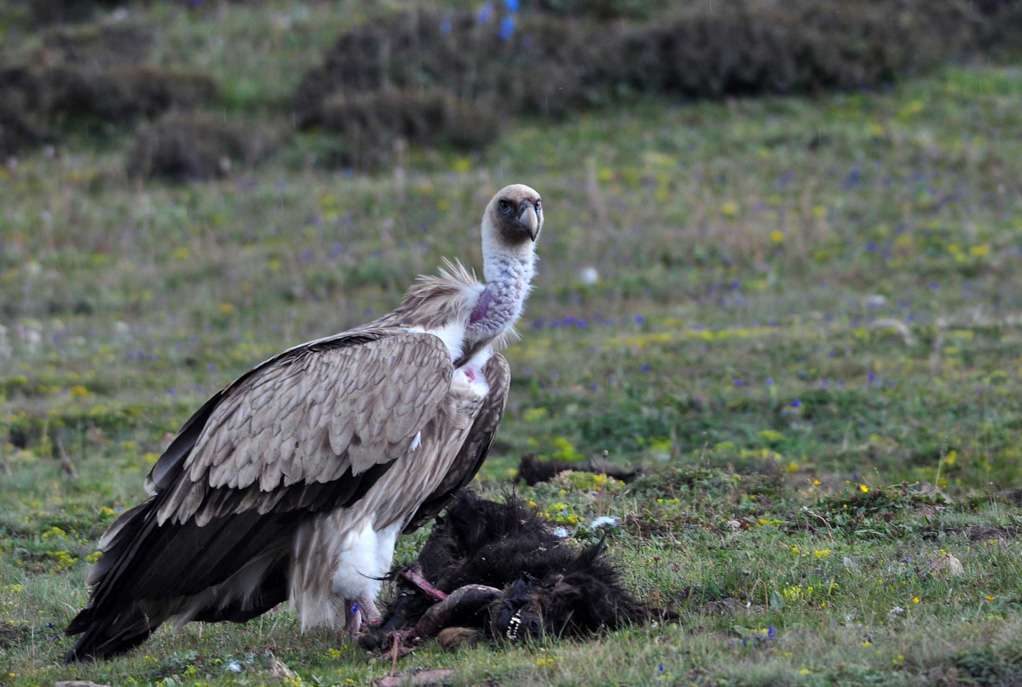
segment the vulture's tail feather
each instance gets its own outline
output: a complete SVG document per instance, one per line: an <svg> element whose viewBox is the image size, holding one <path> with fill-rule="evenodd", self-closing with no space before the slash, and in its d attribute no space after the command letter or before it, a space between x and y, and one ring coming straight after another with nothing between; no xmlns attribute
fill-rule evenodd
<svg viewBox="0 0 1022 687"><path fill-rule="evenodd" d="M201 528L192 521L185 524L158 524L156 516L160 501L159 496L131 515L108 542L89 580L92 590L90 602L70 623L65 632L69 635L84 634L65 658L69 661L106 658L128 650L140 644L168 618L178 613L189 599L225 582L289 530L302 515L300 511L262 516L253 511L216 518ZM253 599L263 612L281 601L281 588L286 599L287 583L277 583L278 573L266 591ZM232 621L248 612L258 615L249 603L241 607L226 607L219 619ZM202 614L204 619L217 612L211 607ZM214 594L209 603L218 602Z"/></svg>
<svg viewBox="0 0 1022 687"><path fill-rule="evenodd" d="M157 513L174 490L169 488L119 517L101 540L102 556L87 579L92 591L88 606L74 618L65 632L69 635L84 634L65 659L71 661L110 657L136 647L172 615L186 620L241 621L255 617L286 599L289 591L290 556L280 548L290 551L290 537L300 522L320 511L356 502L389 467L390 463L376 465L356 476L349 471L331 483L299 483L283 490L269 513L246 507L246 499L258 484L246 489L210 489L200 509L208 507L214 515L201 526L194 517L182 523L171 519L160 524Z"/></svg>
<svg viewBox="0 0 1022 687"><path fill-rule="evenodd" d="M91 609L82 610L69 627L69 633L76 623L88 622L87 627L73 648L64 657L65 663L106 659L129 651L145 641L159 626L166 617L160 618L144 612L134 605L123 612L105 615L99 618L90 615ZM86 620L82 616L89 616Z"/></svg>

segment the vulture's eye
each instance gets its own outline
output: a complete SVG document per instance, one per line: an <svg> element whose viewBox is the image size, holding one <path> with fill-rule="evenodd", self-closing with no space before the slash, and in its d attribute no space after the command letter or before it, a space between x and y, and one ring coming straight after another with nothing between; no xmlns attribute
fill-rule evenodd
<svg viewBox="0 0 1022 687"><path fill-rule="evenodd" d="M542 200L538 199L535 202L535 209L537 213L541 212L542 210L542 206L541 201Z"/></svg>
<svg viewBox="0 0 1022 687"><path fill-rule="evenodd" d="M505 199L501 199L498 203L498 209L501 213L506 214L510 214L512 207L511 203Z"/></svg>

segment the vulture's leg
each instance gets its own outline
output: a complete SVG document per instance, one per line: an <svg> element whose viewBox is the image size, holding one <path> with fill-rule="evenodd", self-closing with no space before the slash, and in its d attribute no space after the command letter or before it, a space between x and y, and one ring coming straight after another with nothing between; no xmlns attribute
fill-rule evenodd
<svg viewBox="0 0 1022 687"><path fill-rule="evenodd" d="M363 622L368 626L374 626L378 624L382 621L382 617L372 597L366 595L357 600L358 605L361 613Z"/></svg>
<svg viewBox="0 0 1022 687"><path fill-rule="evenodd" d="M370 627L378 624L383 620L374 600L367 594L353 601L345 600L345 611L346 621L344 629L345 633L352 637L358 636L364 626Z"/></svg>
<svg viewBox="0 0 1022 687"><path fill-rule="evenodd" d="M355 637L359 634L362 624L362 612L359 604L355 601L345 599L345 613L346 621L344 627L344 633L351 637Z"/></svg>

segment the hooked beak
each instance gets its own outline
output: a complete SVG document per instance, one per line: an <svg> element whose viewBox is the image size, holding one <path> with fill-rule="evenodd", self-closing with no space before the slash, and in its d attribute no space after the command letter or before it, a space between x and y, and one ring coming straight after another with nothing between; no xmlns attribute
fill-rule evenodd
<svg viewBox="0 0 1022 687"><path fill-rule="evenodd" d="M534 204L528 201L522 203L517 219L519 224L525 228L533 242L535 242L539 233L540 225L539 218Z"/></svg>

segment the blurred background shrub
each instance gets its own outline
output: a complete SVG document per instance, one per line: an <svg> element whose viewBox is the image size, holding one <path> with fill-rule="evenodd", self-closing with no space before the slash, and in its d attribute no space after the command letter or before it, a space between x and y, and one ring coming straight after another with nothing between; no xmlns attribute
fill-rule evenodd
<svg viewBox="0 0 1022 687"><path fill-rule="evenodd" d="M739 0L678 2L623 0L534 0L493 3L462 9L423 7L394 11L373 6L357 24L343 30L322 58L310 57L289 102L259 101L267 86L245 78L220 89L215 78L190 64L186 68L152 59L154 51L167 53L159 27L133 19L124 7L102 14L111 7L100 0L32 0L7 9L35 38L0 52L0 152L7 155L97 123L100 132L119 132L140 118L153 120L165 114L244 109L251 115L289 118L297 129L331 139L316 164L369 169L388 164L405 145L479 149L493 141L509 118L523 116L560 119L593 108L657 95L690 100L769 93L784 94L876 88L950 60L972 60L1010 49L1022 35L1022 3L999 0ZM142 141L164 126L161 151L175 141L187 145L183 117L174 117L147 131ZM212 129L206 125L194 127L196 146L206 149ZM210 166L185 164L181 170L205 170L198 177L209 177ZM194 11L219 11L193 2ZM217 148L227 152L222 130ZM132 152L131 170L141 170ZM72 24L91 17L99 23Z"/></svg>

